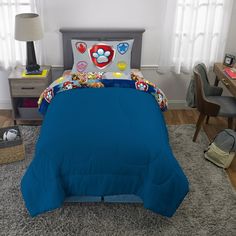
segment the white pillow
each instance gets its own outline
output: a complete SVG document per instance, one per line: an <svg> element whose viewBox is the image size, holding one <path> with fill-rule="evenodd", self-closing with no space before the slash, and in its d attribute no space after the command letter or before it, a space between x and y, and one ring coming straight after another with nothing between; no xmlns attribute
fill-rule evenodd
<svg viewBox="0 0 236 236"><path fill-rule="evenodd" d="M130 73L130 69L131 53L134 40L112 41L88 41L76 39L71 40L73 52L74 60L74 64L72 69L72 73L81 72L117 72Z"/></svg>

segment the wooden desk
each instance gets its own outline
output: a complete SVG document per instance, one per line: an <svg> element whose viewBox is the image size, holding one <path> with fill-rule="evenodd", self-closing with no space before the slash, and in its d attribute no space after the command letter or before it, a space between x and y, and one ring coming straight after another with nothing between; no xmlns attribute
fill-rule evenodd
<svg viewBox="0 0 236 236"><path fill-rule="evenodd" d="M214 71L216 75L215 86L217 86L220 80L224 85L230 91L233 96L236 97L236 79L232 79L224 73L223 69L227 67L222 64L223 63L215 63L214 66L213 71ZM229 168L226 170L229 176L231 181L235 188L236 188L236 156L235 156ZM236 131L236 126L235 129Z"/></svg>
<svg viewBox="0 0 236 236"><path fill-rule="evenodd" d="M214 66L213 70L216 75L215 86L218 86L219 81L221 81L225 86L231 93L235 98L236 96L236 79L232 79L224 73L223 69L227 67L222 64L223 63L215 63Z"/></svg>

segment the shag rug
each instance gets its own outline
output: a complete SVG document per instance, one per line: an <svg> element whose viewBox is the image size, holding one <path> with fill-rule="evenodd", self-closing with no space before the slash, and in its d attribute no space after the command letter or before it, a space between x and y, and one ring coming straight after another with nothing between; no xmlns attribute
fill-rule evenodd
<svg viewBox="0 0 236 236"><path fill-rule="evenodd" d="M22 161L0 166L0 235L55 235L59 236L66 235L154 235L209 235L232 236L236 236L236 194L227 177L225 171L209 162L204 159L203 151L208 144L207 136L201 131L199 135L197 143L192 143L192 139L195 127L192 125L168 126L171 145L174 153L188 178L190 183L190 191L176 213L172 218L166 218L152 212L143 208L141 204L135 204L73 203L67 203L59 209L41 215L35 218L31 218L26 209L19 189L21 178L30 162L34 152L34 148L39 132L39 127L27 126L21 126L22 133L26 147L26 160Z"/></svg>

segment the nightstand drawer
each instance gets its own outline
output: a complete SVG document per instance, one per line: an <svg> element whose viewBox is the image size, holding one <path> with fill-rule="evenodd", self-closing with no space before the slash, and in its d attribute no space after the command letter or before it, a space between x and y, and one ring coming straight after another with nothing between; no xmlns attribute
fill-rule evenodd
<svg viewBox="0 0 236 236"><path fill-rule="evenodd" d="M36 96L36 97L40 96L40 95L47 86L47 80L37 81L37 83L34 79L34 81L27 81L23 80L25 81L11 81L10 85L11 87L12 95L13 97L22 96Z"/></svg>

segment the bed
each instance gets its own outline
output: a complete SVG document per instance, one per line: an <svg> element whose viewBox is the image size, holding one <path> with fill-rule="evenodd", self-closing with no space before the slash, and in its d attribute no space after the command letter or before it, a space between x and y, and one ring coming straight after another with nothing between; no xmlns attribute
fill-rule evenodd
<svg viewBox="0 0 236 236"><path fill-rule="evenodd" d="M162 113L154 98L151 94L125 87L121 88L115 87L96 89L92 88L86 89L75 89L58 94L52 101L46 112L37 144L34 158L23 176L21 183L21 190L25 204L31 216L35 216L41 213L58 208L66 201L93 202L130 202L143 203L144 207L168 217L172 216L183 200L188 191L188 180L174 157L169 145L168 134ZM71 69L73 65L73 56L71 46L71 39L77 39L105 41L134 39L131 57L131 67L136 70L140 69L142 45L142 36L144 29L109 30L61 29L63 44L63 57L65 70Z"/></svg>

